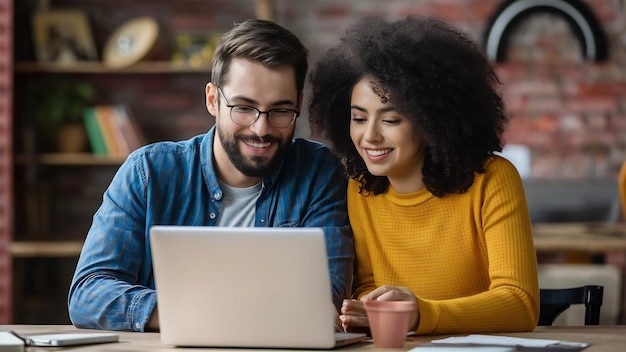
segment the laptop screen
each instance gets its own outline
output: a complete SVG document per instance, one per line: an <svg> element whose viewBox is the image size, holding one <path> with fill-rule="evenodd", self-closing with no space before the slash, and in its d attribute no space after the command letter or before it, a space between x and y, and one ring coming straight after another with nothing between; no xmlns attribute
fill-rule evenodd
<svg viewBox="0 0 626 352"><path fill-rule="evenodd" d="M334 344L334 328L335 310L332 301L324 234L322 228L263 228L217 227L153 226L150 232L162 343L183 346L266 347L293 348L332 348Z"/></svg>

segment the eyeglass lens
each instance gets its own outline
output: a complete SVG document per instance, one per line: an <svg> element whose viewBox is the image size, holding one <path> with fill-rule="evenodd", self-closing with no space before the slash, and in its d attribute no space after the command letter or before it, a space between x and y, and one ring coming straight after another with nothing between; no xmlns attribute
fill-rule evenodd
<svg viewBox="0 0 626 352"><path fill-rule="evenodd" d="M267 114L268 123L273 127L282 128L288 127L292 125L299 114L299 112L291 109L272 109L268 111L261 111L251 106L239 105L231 105L222 91L220 87L218 87L218 91L224 99L227 107L231 108L230 115L232 121L240 125L248 126L254 124L261 114Z"/></svg>
<svg viewBox="0 0 626 352"><path fill-rule="evenodd" d="M242 125L252 125L262 113L266 113L268 116L268 121L271 126L278 127L287 127L293 124L296 117L296 112L291 110L279 109L273 109L267 112L262 112L255 108L251 107L235 105L231 107L231 119L236 123Z"/></svg>

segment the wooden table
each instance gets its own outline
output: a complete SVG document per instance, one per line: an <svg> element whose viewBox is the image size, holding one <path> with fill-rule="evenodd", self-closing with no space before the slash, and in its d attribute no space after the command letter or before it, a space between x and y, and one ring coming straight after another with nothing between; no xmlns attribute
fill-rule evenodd
<svg viewBox="0 0 626 352"><path fill-rule="evenodd" d="M548 252L571 251L594 253L604 253L614 251L626 251L626 224L582 223L535 223L533 226L533 235L535 247L537 252Z"/></svg>
<svg viewBox="0 0 626 352"><path fill-rule="evenodd" d="M608 326L553 327L537 327L534 332L498 334L502 335L529 338L554 339L566 341L585 342L591 344L584 352L626 352L626 325L612 325ZM161 344L159 333L116 332L120 335L120 342L95 345L78 346L63 348L37 347L28 347L25 351L29 352L36 351L57 351L61 350L82 351L123 351L127 352L138 351L185 351L189 352L196 351L234 351L238 349L196 348L183 349ZM12 330L22 335L30 335L48 333L87 331L91 332L95 331L78 329L68 325L0 325L0 330ZM433 339L442 338L447 336L421 336L419 337L410 337L402 350L409 350L417 346L428 343ZM339 351L348 350L382 350L374 348L372 343L366 342L340 348ZM273 350L263 348L262 352L268 352ZM274 351L286 351L283 349Z"/></svg>

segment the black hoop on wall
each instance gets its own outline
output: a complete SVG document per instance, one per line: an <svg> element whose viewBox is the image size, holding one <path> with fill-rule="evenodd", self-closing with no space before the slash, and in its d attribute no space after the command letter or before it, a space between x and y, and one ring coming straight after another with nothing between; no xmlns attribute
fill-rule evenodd
<svg viewBox="0 0 626 352"><path fill-rule="evenodd" d="M510 0L504 2L496 11L488 23L484 39L486 54L492 60L500 62L505 61L506 46L508 37L517 23L531 15L540 12L546 12L555 13L565 18L570 25L581 45L583 57L587 60L594 61L604 61L608 56L607 38L600 23L588 6L580 0Z"/></svg>

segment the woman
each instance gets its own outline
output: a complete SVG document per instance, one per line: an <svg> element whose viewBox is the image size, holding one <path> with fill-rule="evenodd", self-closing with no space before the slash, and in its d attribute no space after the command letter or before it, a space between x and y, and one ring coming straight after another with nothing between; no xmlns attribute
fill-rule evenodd
<svg viewBox="0 0 626 352"><path fill-rule="evenodd" d="M468 36L438 20L424 17L409 17L395 23L369 17L348 28L337 44L322 57L311 74L313 93L310 109L310 120L317 136L328 139L344 162L350 179L348 189L348 210L354 233L356 254L353 300L344 300L340 317L345 329L354 330L368 326L367 316L362 302L368 300L406 300L418 303L409 326L418 334L530 331L537 325L539 300L535 254L529 216L522 182L514 165L493 153L502 149L502 134L507 122L495 72L479 48Z"/></svg>

